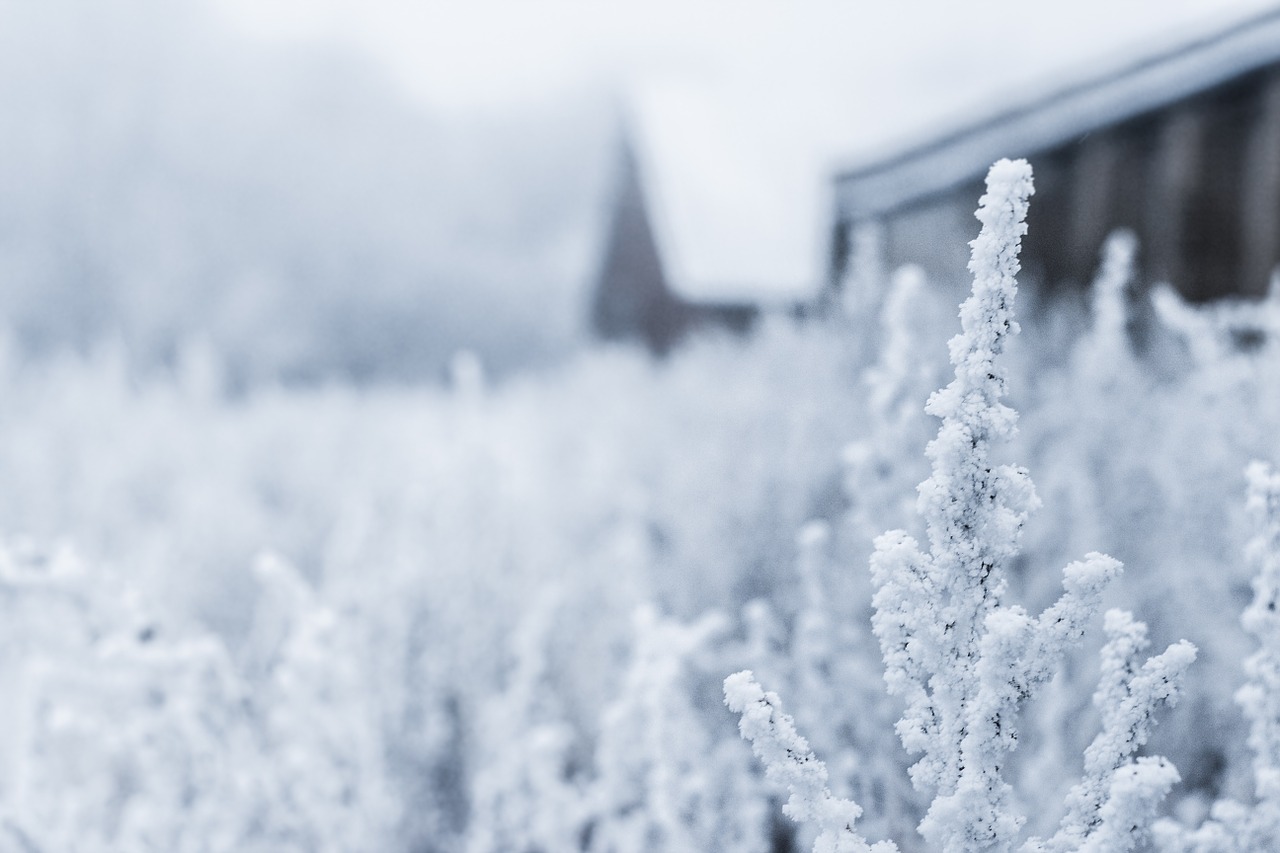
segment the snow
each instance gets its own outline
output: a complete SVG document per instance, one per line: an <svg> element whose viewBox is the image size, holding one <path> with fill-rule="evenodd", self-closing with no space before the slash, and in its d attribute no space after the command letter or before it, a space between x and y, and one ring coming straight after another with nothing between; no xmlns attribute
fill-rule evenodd
<svg viewBox="0 0 1280 853"><path fill-rule="evenodd" d="M744 104L723 80L691 82L686 80L655 83L637 88L631 112L638 154L666 272L674 290L687 297L712 301L757 300L792 297L814 291L819 281L829 207L820 203L825 189L824 171L813 167L839 152L839 145L807 134L760 135L751 114L760 104ZM773 111L777 123L784 126L796 124Z"/></svg>

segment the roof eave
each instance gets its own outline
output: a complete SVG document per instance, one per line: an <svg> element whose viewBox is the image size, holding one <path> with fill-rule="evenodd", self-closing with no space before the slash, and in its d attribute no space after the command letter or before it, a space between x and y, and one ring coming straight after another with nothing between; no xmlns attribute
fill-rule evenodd
<svg viewBox="0 0 1280 853"><path fill-rule="evenodd" d="M837 202L844 218L852 220L874 217L980 178L992 162L1004 156L1028 156L1057 147L1071 140L1216 87L1280 61L1280 10L1273 10L1205 38L1061 90L1045 98L1002 112L914 146L901 153L837 175Z"/></svg>

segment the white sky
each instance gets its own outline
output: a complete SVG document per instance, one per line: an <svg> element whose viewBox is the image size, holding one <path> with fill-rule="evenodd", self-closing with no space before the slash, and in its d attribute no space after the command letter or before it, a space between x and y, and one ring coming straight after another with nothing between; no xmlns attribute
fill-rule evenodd
<svg viewBox="0 0 1280 853"><path fill-rule="evenodd" d="M895 92L916 97L927 88L982 89L1072 66L1116 50L1139 46L1171 30L1194 31L1201 25L1275 5L1274 0L1078 0L1053 3L1019 0L895 0L877 3L854 0L420 0L212 0L246 30L263 36L331 40L350 44L375 56L412 90L437 107L500 108L535 100L593 81L624 81L639 75L714 71L748 78L766 75L778 83L839 74L853 99L851 110Z"/></svg>
<svg viewBox="0 0 1280 853"><path fill-rule="evenodd" d="M660 242L674 282L692 295L791 291L813 286L820 277L827 205L823 194L833 168L997 106L1002 95L1032 93L1067 77L1091 76L1091 64L1144 53L1276 5L1276 0L964 0L454 0L211 0L243 28L260 37L339 42L375 57L409 91L440 114L523 110L586 90L627 92L642 119Z"/></svg>

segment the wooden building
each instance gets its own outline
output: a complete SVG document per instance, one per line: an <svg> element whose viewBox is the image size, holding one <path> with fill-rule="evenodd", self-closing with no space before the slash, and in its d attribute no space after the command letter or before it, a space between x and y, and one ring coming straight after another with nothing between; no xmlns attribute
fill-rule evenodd
<svg viewBox="0 0 1280 853"><path fill-rule="evenodd" d="M978 227L972 216L988 165L1002 157L1026 157L1033 165L1036 185L1022 257L1026 279L1052 291L1085 285L1092 277L1104 237L1119 226L1131 229L1139 238L1141 280L1170 283L1189 301L1264 294L1280 258L1280 13L1279 9L1146 58L1134 58L1087 79L840 174L836 181L832 287L845 279L851 232L871 223L882 236L882 252L888 265L914 261L939 280L963 279L970 240Z"/></svg>

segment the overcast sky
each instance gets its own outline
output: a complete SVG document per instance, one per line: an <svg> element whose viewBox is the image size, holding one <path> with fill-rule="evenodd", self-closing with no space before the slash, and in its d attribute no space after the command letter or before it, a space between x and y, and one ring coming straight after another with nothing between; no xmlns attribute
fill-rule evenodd
<svg viewBox="0 0 1280 853"><path fill-rule="evenodd" d="M713 73L747 80L824 82L841 90L851 112L885 109L887 101L920 100L919 112L934 110L938 88L952 90L951 98L966 99L1113 53L1144 49L1167 33L1191 32L1275 4L1274 0L1083 0L1050 3L1021 0L900 0L884 4L843 0L519 0L213 0L245 29L269 37L328 39L347 43L371 54L417 94L439 108L503 108L534 102L592 83L628 81L638 76Z"/></svg>
<svg viewBox="0 0 1280 853"><path fill-rule="evenodd" d="M528 112L584 94L614 93L632 116L660 245L673 287L689 296L727 298L759 293L789 294L817 286L824 269L829 174L1015 101L1030 99L1063 82L1085 78L1275 6L1277 0L1089 0L1051 3L1022 0L897 0L887 3L823 0L562 0L213 0L244 30L264 38L337 42L369 55L437 115Z"/></svg>

